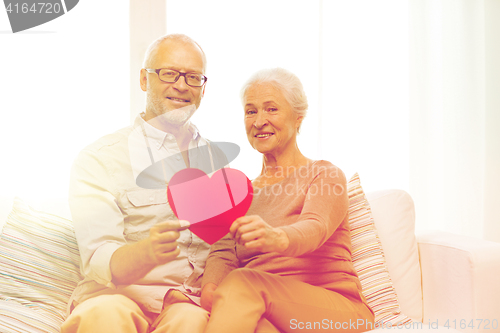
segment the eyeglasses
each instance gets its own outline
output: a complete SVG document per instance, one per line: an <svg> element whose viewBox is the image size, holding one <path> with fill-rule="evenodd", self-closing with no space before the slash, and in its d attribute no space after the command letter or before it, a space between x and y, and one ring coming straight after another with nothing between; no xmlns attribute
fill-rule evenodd
<svg viewBox="0 0 500 333"><path fill-rule="evenodd" d="M169 83L173 83L177 82L180 77L184 76L187 85L194 87L200 87L204 85L207 81L207 77L201 74L195 73L182 73L175 70L162 68L160 69L144 69L150 73L157 73L158 77L161 81Z"/></svg>

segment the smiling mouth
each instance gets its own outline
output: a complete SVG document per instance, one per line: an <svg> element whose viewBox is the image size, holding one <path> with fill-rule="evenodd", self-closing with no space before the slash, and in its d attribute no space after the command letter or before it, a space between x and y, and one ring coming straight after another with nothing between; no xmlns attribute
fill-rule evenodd
<svg viewBox="0 0 500 333"><path fill-rule="evenodd" d="M264 134L259 134L255 135L255 137L260 138L270 137L271 136L275 134L273 133L262 133Z"/></svg>
<svg viewBox="0 0 500 333"><path fill-rule="evenodd" d="M165 97L168 99L174 101L180 102L189 103L189 100L182 99L173 97Z"/></svg>

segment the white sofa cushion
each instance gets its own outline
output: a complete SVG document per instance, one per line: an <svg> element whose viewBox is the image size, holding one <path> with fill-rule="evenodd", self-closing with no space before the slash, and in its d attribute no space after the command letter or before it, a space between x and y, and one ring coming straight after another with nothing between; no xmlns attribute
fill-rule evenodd
<svg viewBox="0 0 500 333"><path fill-rule="evenodd" d="M69 207L68 198L66 197L35 198L29 198L23 197L23 201L27 203L31 207L39 211L59 216L66 219L71 220L71 215ZM13 207L14 200L15 196L0 195L0 231L1 231Z"/></svg>
<svg viewBox="0 0 500 333"><path fill-rule="evenodd" d="M500 274L500 243L485 240L466 236L452 234L440 231L428 231L418 236L419 250L422 271L424 306L424 322L437 322L441 325L459 329L466 332L482 332L487 333L500 331L500 286L498 282Z"/></svg>
<svg viewBox="0 0 500 333"><path fill-rule="evenodd" d="M398 297L401 311L414 320L421 322L423 317L422 291L421 284L421 275L417 243L415 235L415 213L413 201L410 195L402 190L386 190L369 193L366 195L370 205L373 218L383 249L389 273Z"/></svg>
<svg viewBox="0 0 500 333"><path fill-rule="evenodd" d="M5 196L0 196L0 231L2 230L3 226L5 223L9 214L12 209L14 198L15 197Z"/></svg>

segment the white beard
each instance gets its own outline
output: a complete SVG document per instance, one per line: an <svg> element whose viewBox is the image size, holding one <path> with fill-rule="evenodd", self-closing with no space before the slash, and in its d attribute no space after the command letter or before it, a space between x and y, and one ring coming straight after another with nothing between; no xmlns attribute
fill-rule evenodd
<svg viewBox="0 0 500 333"><path fill-rule="evenodd" d="M166 123L172 126L180 127L186 123L196 111L196 106L193 104L182 107L177 109L171 110L162 103L163 101L162 99L153 97L148 94L147 101L147 105L155 112L153 113L157 115L155 119L158 122L162 123Z"/></svg>
<svg viewBox="0 0 500 333"><path fill-rule="evenodd" d="M160 122L165 122L169 124L174 126L179 127L185 124L189 120L196 110L196 106L192 104L187 106L166 112L157 117Z"/></svg>

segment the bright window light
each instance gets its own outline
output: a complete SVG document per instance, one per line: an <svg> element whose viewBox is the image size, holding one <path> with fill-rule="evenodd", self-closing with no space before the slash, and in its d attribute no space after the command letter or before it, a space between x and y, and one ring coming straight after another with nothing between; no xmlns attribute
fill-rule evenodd
<svg viewBox="0 0 500 333"><path fill-rule="evenodd" d="M74 158L85 146L103 136L129 124L129 46L128 5L118 6L113 2L99 2L99 10L82 0L74 9L58 19L26 31L12 34L6 16L1 18L0 26L2 51L0 57L0 107L3 119L0 133L1 151L0 195L17 195L28 200L67 196L70 170Z"/></svg>

